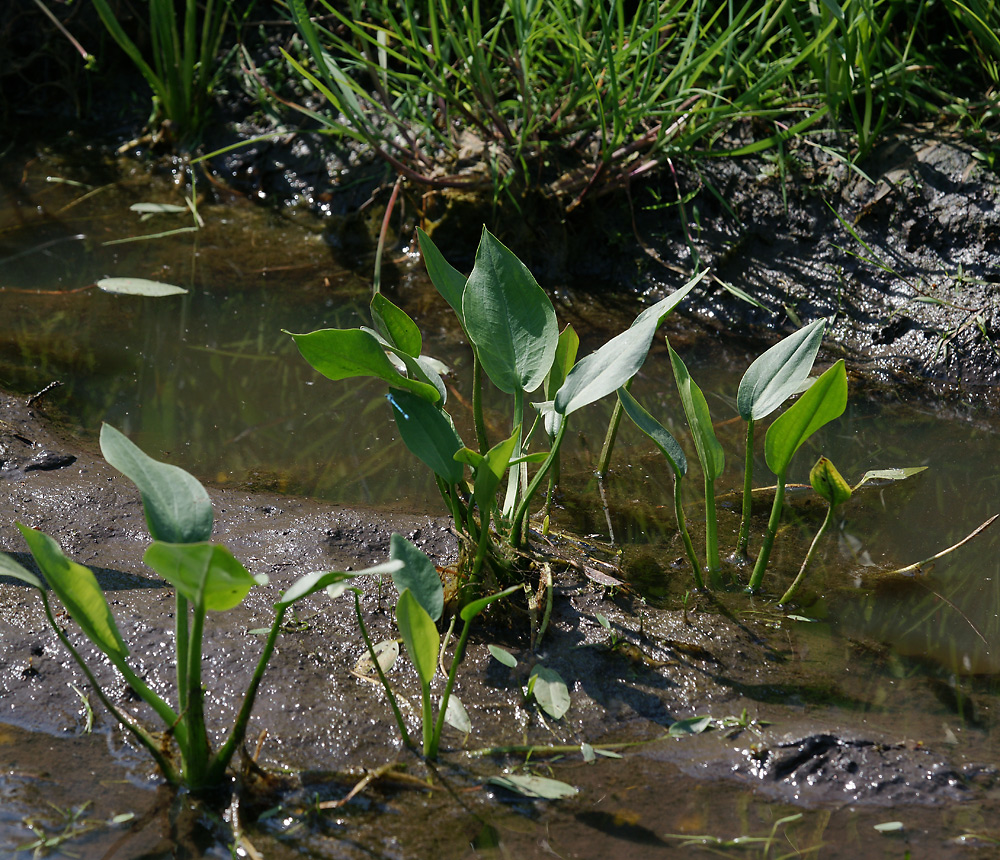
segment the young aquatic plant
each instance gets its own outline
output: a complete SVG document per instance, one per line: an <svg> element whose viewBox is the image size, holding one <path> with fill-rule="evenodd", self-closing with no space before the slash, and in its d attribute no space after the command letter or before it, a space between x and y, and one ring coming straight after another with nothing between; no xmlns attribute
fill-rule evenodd
<svg viewBox="0 0 1000 860"><path fill-rule="evenodd" d="M641 313L629 328L575 364L573 336L565 333L562 346L551 301L518 258L484 228L472 273L467 278L447 263L426 233L418 233L426 268L434 286L454 311L470 344L473 358L472 405L476 447L465 446L446 408L447 394L436 360L422 354L421 333L410 317L376 290L370 303L374 328L332 329L292 335L303 357L320 373L333 380L370 375L389 383L388 399L402 440L412 453L434 472L438 488L459 532L464 577L477 582L485 564L501 582L509 580L513 557L523 546L529 505L557 461L569 415L625 385L643 365L657 327L701 279L704 273ZM491 446L482 411L483 373L508 397L512 431L505 440ZM551 399L533 404L540 414L525 433L528 397L548 380ZM545 426L540 451L527 451L539 423ZM506 477L506 491L500 504L496 493ZM529 481L527 465L542 463ZM466 477L466 464L472 472L471 483Z"/></svg>
<svg viewBox="0 0 1000 860"><path fill-rule="evenodd" d="M827 513L809 548L796 577L779 600L779 604L786 604L791 600L801 583L813 558L818 543L828 529L832 521L835 509L850 500L855 492L868 482L874 480L899 481L924 471L927 467L910 467L868 471L857 484L852 488L828 458L821 456L810 472L810 484L817 493L828 502Z"/></svg>
<svg viewBox="0 0 1000 860"><path fill-rule="evenodd" d="M724 452L715 433L707 403L703 393L691 377L680 357L668 344L668 348L676 384L702 469L704 478L705 521L706 525L706 564L712 584L718 586L721 566L718 547L717 524L714 484L724 469Z"/></svg>
<svg viewBox="0 0 1000 860"><path fill-rule="evenodd" d="M737 408L741 418L746 422L745 460L742 516L736 551L738 557L745 558L747 554L752 503L753 457L755 423L770 414L789 398L800 391L813 367L824 334L826 321L820 318L775 344L754 360L741 379L737 394Z"/></svg>
<svg viewBox="0 0 1000 860"><path fill-rule="evenodd" d="M618 389L618 397L624 411L638 428L651 438L666 458L674 475L674 506L677 523L692 570L697 588L702 589L704 585L699 562L686 524L682 501L681 482L687 472L688 464L683 449L666 428L641 406L625 387Z"/></svg>
<svg viewBox="0 0 1000 860"><path fill-rule="evenodd" d="M229 733L216 751L211 748L205 718L205 692L202 685L202 640L207 611L224 612L241 604L253 586L267 583L266 575L251 575L224 546L209 543L213 518L212 504L202 485L186 471L150 458L116 429L104 424L100 445L107 460L132 480L141 492L147 525L154 539L143 560L176 589L175 648L177 699L176 708L151 689L129 664L129 651L92 570L68 559L54 539L39 531L17 524L46 582L84 634L104 654L134 692L156 713L164 727L163 733L152 732L116 706L55 617L43 581L7 555L0 553L0 572L38 589L48 622L85 675L100 700L116 720L151 754L168 782L199 792L214 790L224 783L231 759L243 741L258 690L289 606L322 589L342 591L355 575L397 572L405 562L396 560L357 572L312 572L301 577L275 602L275 616L253 675Z"/></svg>
<svg viewBox="0 0 1000 860"><path fill-rule="evenodd" d="M492 603L520 589L517 585L495 594L467 603L459 613L463 623L435 720L431 697L431 684L437 671L441 642L436 623L442 616L444 605L444 590L433 563L414 545L398 534L393 534L390 543L390 558L399 564L392 576L399 595L394 612L401 638L417 673L421 688L422 748L424 756L430 759L436 758L444 725L449 719L449 706L453 705L452 692L458 668L463 659L472 624L475 618ZM412 744L394 694L385 676L364 624L355 590L356 615L369 653L369 658L387 694L401 735L408 747ZM457 711L464 712L464 706Z"/></svg>
<svg viewBox="0 0 1000 860"><path fill-rule="evenodd" d="M765 457L768 466L777 477L775 495L766 531L748 587L751 592L758 589L766 571L782 512L787 470L792 458L802 444L820 428L841 415L846 407L847 395L847 382L844 361L840 360L816 380L789 409L775 420L769 428L765 437Z"/></svg>

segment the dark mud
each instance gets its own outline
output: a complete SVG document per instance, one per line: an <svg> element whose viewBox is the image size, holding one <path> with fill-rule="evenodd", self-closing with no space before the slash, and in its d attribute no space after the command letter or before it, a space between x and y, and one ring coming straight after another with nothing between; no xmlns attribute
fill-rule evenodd
<svg viewBox="0 0 1000 860"><path fill-rule="evenodd" d="M503 756L468 758L461 750L511 745L643 742L626 753L626 766L601 762L601 777L565 766L554 774L585 789L566 806L606 849L628 857L631 844L673 847L649 802L632 797L629 814L600 806L627 782L675 780L676 803L699 785L716 785L719 798L752 785L755 794L791 808L886 808L964 805L988 810L995 783L991 708L980 702L980 723L971 726L937 702L930 686L918 699L870 701L877 660L859 655L849 643L833 641L825 655L799 636L795 623L749 597L731 593L688 613L651 608L626 589L608 589L570 567L557 572L552 626L535 655L528 652L528 618L516 610L490 613L473 639L456 688L473 721L470 738L447 729L444 760L454 778L475 783L510 761ZM141 675L161 693L172 688L172 593L140 561L148 540L138 493L95 454L52 432L35 407L5 395L0 408L5 453L0 547L29 565L14 519L52 534L72 557L96 570ZM363 650L349 601L323 598L308 600L287 625L268 669L248 737L264 732L258 763L271 775L290 770L295 780L270 786L270 803L301 811L317 798L343 797L353 772L398 760L420 767L402 748L381 690L349 674ZM233 717L263 641L255 631L270 624L272 601L299 574L316 569L350 569L384 560L393 530L409 537L442 564L454 559L455 543L444 521L325 505L294 498L212 489L216 512L215 538L227 544L253 573L267 573L271 583L207 629L205 678L211 726L221 731ZM29 588L0 579L0 723L83 743L88 711L76 689L86 684L45 623L38 599ZM461 856L470 842L490 843L483 815L509 816L481 795L471 818L444 799L417 806L383 787L359 803L376 818L353 823L351 846L323 847L323 829L309 828L305 843L281 843L314 856L359 856L377 843L384 856L413 856L418 844L441 856ZM523 677L534 660L559 671L571 686L572 707L557 723L521 699ZM19 803L74 749L63 748L29 767L12 760L3 790ZM149 786L154 775L144 756L128 748L92 696L96 723L134 784ZM367 581L363 601L366 622L375 641L395 636L390 599ZM409 662L402 658L390 676L404 697L410 728L418 733L418 686ZM730 719L727 728L680 740L664 737L674 721L698 715ZM536 853L551 813L535 811L522 826L503 825L508 848L525 838ZM417 838L422 814L454 819L452 835ZM137 707L106 664L94 659L115 700L130 710ZM127 791L105 817L132 803L151 815L164 804L152 793L129 798ZM486 643L497 643L514 652L522 665L511 671L488 656ZM598 856L567 834L578 856ZM42 453L60 468L31 468ZM378 810L405 812L378 823ZM843 663L843 651L852 656L841 674L830 669ZM248 803L245 815L269 807ZM597 620L598 612L610 622L610 633Z"/></svg>

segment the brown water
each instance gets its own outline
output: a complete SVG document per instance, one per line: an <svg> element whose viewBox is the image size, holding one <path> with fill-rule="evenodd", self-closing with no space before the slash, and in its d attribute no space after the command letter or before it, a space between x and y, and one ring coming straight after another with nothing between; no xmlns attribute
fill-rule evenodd
<svg viewBox="0 0 1000 860"><path fill-rule="evenodd" d="M310 371L283 332L366 323L369 260L346 257L318 223L241 204L199 207L204 229L124 245L106 242L188 226L190 214L160 215L143 223L127 207L141 201L179 202L172 183L108 168L81 169L51 159L6 167L8 195L0 212L0 385L28 394L57 379L64 384L45 399L46 410L89 439L107 420L143 446L211 481L309 495L332 501L437 510L433 485L400 444L379 384L330 383ZM885 576L883 569L921 560L951 545L1000 509L1000 438L995 420L938 414L932 401L854 386L847 414L804 446L788 479L803 482L820 452L831 458L851 482L869 469L926 464L928 471L901 485L869 489L844 507L836 535L828 536L800 599L796 659L829 662L832 671L848 673L861 652L877 670L854 680L851 703L803 693L807 706L877 713L887 701L896 703L879 727L904 735L929 720L898 706L932 688L948 715L941 735L976 732L978 750L995 748L1000 629L1000 525L918 576ZM269 856L537 856L683 856L680 836L774 838L745 844L744 856L779 857L813 852L825 857L989 856L955 839L994 826L996 810L971 803L941 810L801 809L768 802L746 785L684 778L679 763L642 751L624 763L557 764L554 774L584 788L586 799L546 807L470 794L465 808L453 798L392 791L332 819L309 813L308 791L255 826L246 838ZM28 845L32 822L48 835L66 831L73 838L52 847L53 856L141 856L169 856L169 845L187 844L188 856L228 856L211 821L188 820L148 786L148 773L99 737L54 738L1 727L0 846ZM669 470L643 437L625 423L607 489L616 538L626 546L623 562L649 600L676 609L688 580L668 576L672 521ZM717 490L731 493L740 483L742 427L732 419L736 384L753 355L715 338L674 327L676 341L708 397L729 462ZM591 475L610 407L601 406L575 427L567 451L565 508L556 514L556 525L606 539L607 527ZM468 358L425 278L402 257L387 289L425 331L425 350L453 365L460 380L468 373ZM638 310L560 291L557 312L587 334L585 352L629 323ZM802 494L775 549L773 594L795 574L804 548L823 517L822 507ZM683 441L683 424L663 346L657 344L633 392ZM187 296L160 300L113 296L88 288L98 277L127 275L161 280L189 288ZM733 543L737 502L722 503L720 536L724 551ZM687 484L689 520L697 521L700 478L695 468ZM872 827L890 819L904 822L902 835L880 835ZM58 765L70 757L79 765L71 779ZM88 188L46 181L47 175L84 182ZM758 455L758 485L772 480ZM408 822L394 829L380 823L386 815ZM66 817L89 798L94 805ZM454 403L468 396L458 383Z"/></svg>

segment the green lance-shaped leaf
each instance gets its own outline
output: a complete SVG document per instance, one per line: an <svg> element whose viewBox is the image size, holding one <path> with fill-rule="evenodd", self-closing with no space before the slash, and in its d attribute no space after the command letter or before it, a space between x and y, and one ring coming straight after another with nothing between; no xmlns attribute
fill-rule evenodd
<svg viewBox="0 0 1000 860"><path fill-rule="evenodd" d="M464 622L470 622L492 603L517 591L523 590L523 585L514 585L500 592L472 601L462 608L460 616ZM492 649L496 646L488 646Z"/></svg>
<svg viewBox="0 0 1000 860"><path fill-rule="evenodd" d="M373 377L381 379L398 388L407 390L433 403L440 400L441 395L433 385L403 376L386 356L384 347L372 333L359 329L324 329L305 334L290 333L305 360L321 374L334 381L357 377Z"/></svg>
<svg viewBox="0 0 1000 860"><path fill-rule="evenodd" d="M471 466L475 471L474 488L474 496L476 503L481 511L490 511L495 503L495 496L504 475L508 468L520 434L520 425L510 437L494 446L484 456L466 447L455 453L455 459Z"/></svg>
<svg viewBox="0 0 1000 860"><path fill-rule="evenodd" d="M463 467L453 456L464 446L448 414L421 397L396 389L390 389L389 395L395 420L402 438L408 449L447 483L452 484L460 482L463 476Z"/></svg>
<svg viewBox="0 0 1000 860"><path fill-rule="evenodd" d="M407 588L399 597L395 612L398 627L408 653L414 665L423 688L428 689L436 670L438 652L440 647L440 638L434 623L430 616Z"/></svg>
<svg viewBox="0 0 1000 860"><path fill-rule="evenodd" d="M569 373L575 364L579 346L579 337L571 324L567 324L559 336L554 360L545 380L544 395L547 399L552 400L565 381Z"/></svg>
<svg viewBox="0 0 1000 860"><path fill-rule="evenodd" d="M435 623L442 616L444 602L443 587L434 563L421 550L397 533L393 533L390 542L390 559L402 563L399 569L392 574L394 584L400 594L408 590Z"/></svg>
<svg viewBox="0 0 1000 860"><path fill-rule="evenodd" d="M42 582L34 573L29 571L17 562L8 554L0 552L0 576L7 576L18 580L41 591L45 588Z"/></svg>
<svg viewBox="0 0 1000 860"><path fill-rule="evenodd" d="M847 381L844 361L840 360L819 377L807 391L784 413L773 422L765 436L765 456L768 467L777 475L784 475L793 456L800 446L816 431L830 421L840 416L846 408L847 398Z"/></svg>
<svg viewBox="0 0 1000 860"><path fill-rule="evenodd" d="M43 533L17 523L18 528L22 534L35 560L50 586L71 616L88 638L117 664L123 664L128 655L128 650L121 636L99 585L90 569L67 558L55 540Z"/></svg>
<svg viewBox="0 0 1000 860"><path fill-rule="evenodd" d="M405 312L380 293L376 293L371 300L370 309L376 331L393 346L410 356L419 356L422 348L422 338L418 327Z"/></svg>
<svg viewBox="0 0 1000 860"><path fill-rule="evenodd" d="M876 470L870 470L865 473L853 490L856 491L868 482L879 481L900 481L925 471L928 467L922 466L920 467L911 467L895 468Z"/></svg>
<svg viewBox="0 0 1000 860"><path fill-rule="evenodd" d="M815 491L833 507L839 506L849 500L852 494L852 489L836 468L832 461L825 457L820 457L809 473L810 483Z"/></svg>
<svg viewBox="0 0 1000 860"><path fill-rule="evenodd" d="M767 350L752 363L741 380L737 396L737 410L744 420L759 420L771 413L792 395L798 392L810 373L823 338L826 322L823 318L815 321L782 340Z"/></svg>
<svg viewBox="0 0 1000 860"><path fill-rule="evenodd" d="M379 564L359 571L345 572L331 572L325 571L311 572L302 576L289 588L283 593L276 606L280 608L289 606L302 599L321 590L344 585L357 576L393 574L403 567L404 561L397 560Z"/></svg>
<svg viewBox="0 0 1000 860"><path fill-rule="evenodd" d="M617 390L636 374L646 359L654 334L664 319L707 273L703 272L684 286L639 314L630 328L613 338L597 350L579 361L569 373L565 382L556 394L554 406L556 412L567 416Z"/></svg>
<svg viewBox="0 0 1000 860"><path fill-rule="evenodd" d="M149 546L144 555L145 563L176 588L178 592L195 606L214 611L225 611L240 605L254 585L268 583L265 575L252 576L225 546L207 543L189 544L173 544L156 541Z"/></svg>
<svg viewBox="0 0 1000 860"><path fill-rule="evenodd" d="M464 327L465 323L462 305L462 298L466 286L467 278L448 263L430 238L422 229L418 228L417 233L422 256L429 276L434 286L455 312Z"/></svg>
<svg viewBox="0 0 1000 860"><path fill-rule="evenodd" d="M687 460L682 448L665 427L637 402L630 392L621 387L618 391L618 396L625 412L640 430L651 438L667 459L670 466L678 480L686 475L688 467Z"/></svg>
<svg viewBox="0 0 1000 860"><path fill-rule="evenodd" d="M386 352L391 352L405 367L407 379L431 385L437 390L440 400L435 402L442 406L446 403L447 391L441 375L446 369L445 365L432 357L423 355L418 356L409 354L393 344L376 330L361 326L360 331L370 334L380 343Z"/></svg>
<svg viewBox="0 0 1000 860"><path fill-rule="evenodd" d="M462 300L462 313L467 333L475 346L484 370L496 386L505 393L511 394L518 390L532 392L541 385L552 364L559 335L555 312L550 300L521 261L484 228L474 267L466 285Z"/></svg>
<svg viewBox="0 0 1000 860"><path fill-rule="evenodd" d="M714 481L723 473L725 460L724 451L716 436L706 399L699 386L694 382L682 360L674 350L668 345L671 362L683 408L691 430L699 460L708 480Z"/></svg>
<svg viewBox="0 0 1000 860"><path fill-rule="evenodd" d="M136 484L141 493L148 528L153 539L174 543L193 543L207 540L211 536L213 517L211 502L203 486L191 475L181 468L155 460L147 455L119 431L105 423L101 429L100 444L103 455L108 462Z"/></svg>

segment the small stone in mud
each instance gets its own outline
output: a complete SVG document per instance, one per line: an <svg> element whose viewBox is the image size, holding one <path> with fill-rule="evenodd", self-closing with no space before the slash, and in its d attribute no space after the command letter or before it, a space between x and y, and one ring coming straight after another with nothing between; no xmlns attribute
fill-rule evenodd
<svg viewBox="0 0 1000 860"><path fill-rule="evenodd" d="M74 463L77 458L73 455L57 453L43 450L36 454L28 461L24 467L24 472L35 470L51 471L66 467Z"/></svg>

